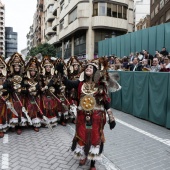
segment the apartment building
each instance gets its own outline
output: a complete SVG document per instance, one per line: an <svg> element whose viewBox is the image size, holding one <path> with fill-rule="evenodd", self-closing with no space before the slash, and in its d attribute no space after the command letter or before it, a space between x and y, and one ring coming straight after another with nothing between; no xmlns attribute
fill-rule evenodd
<svg viewBox="0 0 170 170"><path fill-rule="evenodd" d="M11 27L5 27L5 58L11 57L10 56L14 53L18 51L18 36L17 32L13 32L13 28Z"/></svg>
<svg viewBox="0 0 170 170"><path fill-rule="evenodd" d="M136 24L136 26L137 30L146 29L144 28L149 28L150 26L150 15L146 15L146 17L142 19L140 19L139 23Z"/></svg>
<svg viewBox="0 0 170 170"><path fill-rule="evenodd" d="M44 22L43 13L44 0L37 0L37 3L36 10L33 17L33 23L32 27L33 31L33 46L35 47L41 43L44 38L43 37L43 33L44 29L43 26Z"/></svg>
<svg viewBox="0 0 170 170"><path fill-rule="evenodd" d="M150 0L134 0L134 31L135 31L139 30L137 28L137 24L147 16L150 15Z"/></svg>
<svg viewBox="0 0 170 170"><path fill-rule="evenodd" d="M151 12L150 11L151 20L151 26L159 25L160 24L170 22L170 0L150 0L151 2L151 8L150 6Z"/></svg>
<svg viewBox="0 0 170 170"><path fill-rule="evenodd" d="M29 51L30 51L32 47L34 47L33 41L34 37L33 32L33 24L31 27L30 25L29 32L26 37L27 37L27 55L29 55Z"/></svg>
<svg viewBox="0 0 170 170"><path fill-rule="evenodd" d="M5 7L0 0L0 55L4 57L5 57Z"/></svg>
<svg viewBox="0 0 170 170"><path fill-rule="evenodd" d="M45 27L45 33L46 41L51 44L54 44L57 50L57 57L67 58L74 55L78 56L79 58L83 58L92 59L96 57L98 53L98 41L124 34L128 33L133 31L134 20L133 9L134 4L133 0L44 0Z"/></svg>

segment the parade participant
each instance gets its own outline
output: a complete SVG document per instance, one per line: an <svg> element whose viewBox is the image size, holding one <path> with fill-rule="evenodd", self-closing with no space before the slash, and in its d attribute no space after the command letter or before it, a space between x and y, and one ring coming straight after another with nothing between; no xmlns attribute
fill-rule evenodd
<svg viewBox="0 0 170 170"><path fill-rule="evenodd" d="M39 63L37 58L36 57L32 57L29 61L26 66L26 73L24 83L26 87L27 94L26 107L29 115L32 120L32 123L35 131L38 132L41 125L41 120L42 116L40 114L40 109L39 111L40 103L40 88L39 84L40 78L39 72L40 74L40 63Z"/></svg>
<svg viewBox="0 0 170 170"><path fill-rule="evenodd" d="M82 71L82 67L81 64L77 58L78 57L73 56L72 58L71 56L67 64L68 74L68 79L71 80L78 80L81 72ZM71 104L69 111L70 115L69 116L71 120L72 118L72 122L75 123L75 115L72 113L75 113L71 110L73 110L73 107L77 107L77 103L78 97L76 89L72 88L72 89L68 87L66 90L66 95L68 99Z"/></svg>
<svg viewBox="0 0 170 170"><path fill-rule="evenodd" d="M11 91L12 102L14 107L18 114L18 116L17 118L15 114L12 114L12 117L10 121L10 125L13 129L15 126L17 134L20 135L22 132L21 127L27 125L27 120L25 116L26 113L23 106L25 105L25 99L24 101L25 96L22 92L24 91L23 82L23 75L25 67L25 63L20 54L18 53L14 53L11 57L9 61L8 60L8 65L10 70L10 74L9 74L8 78L11 84Z"/></svg>
<svg viewBox="0 0 170 170"><path fill-rule="evenodd" d="M41 77L40 88L42 92L42 96L43 112L45 116L49 119L51 126L56 126L57 124L57 102L54 94L57 89L55 84L54 75L54 65L51 60L49 56L45 56L42 61L41 63L42 73ZM46 123L43 119L42 122L42 123L46 125Z"/></svg>
<svg viewBox="0 0 170 170"><path fill-rule="evenodd" d="M75 81L68 80L67 78L64 78L64 83L67 87L69 86L73 88L78 89L78 97L79 101L77 115L76 126L76 130L71 149L74 153L75 157L80 160L79 163L80 166L84 165L87 159L91 160L90 170L96 170L95 165L95 160L98 160L103 150L103 146L105 141L104 134L104 126L106 122L106 112L109 118L110 129L113 129L116 125L111 108L109 103L110 99L108 95L108 87L113 91L121 89L120 88L119 84L110 76L107 71L108 67L108 62L105 58L101 58L88 63L84 72L81 73L79 80ZM61 66L57 68L62 74L62 68Z"/></svg>
<svg viewBox="0 0 170 170"><path fill-rule="evenodd" d="M55 69L56 83L57 87L58 85L58 89L55 94L58 98L57 103L58 101L57 113L58 111L58 119L59 119L58 121L61 125L66 126L66 124L68 120L69 116L68 115L68 111L70 104L69 100L67 99L65 93L66 95L66 90L64 85L62 81L62 77L61 73L56 70ZM62 59L58 58L55 63L55 68L60 64L62 63L64 67L64 71L67 76L67 68L65 63Z"/></svg>
<svg viewBox="0 0 170 170"><path fill-rule="evenodd" d="M9 110L7 110L7 107L6 102L9 98L9 94L8 92L6 80L7 76L7 66L3 58L0 55L0 138L3 138L4 136L4 132L6 132L9 127L8 121L9 119Z"/></svg>

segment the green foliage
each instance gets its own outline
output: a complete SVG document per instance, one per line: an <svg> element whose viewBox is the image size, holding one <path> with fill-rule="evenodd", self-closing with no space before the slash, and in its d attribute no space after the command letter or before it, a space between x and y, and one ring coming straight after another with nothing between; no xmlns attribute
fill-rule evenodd
<svg viewBox="0 0 170 170"><path fill-rule="evenodd" d="M42 44L41 44L36 47L33 47L30 51L30 55L33 56L34 56L40 53L43 55L41 56L49 56L53 57L51 56L55 57L56 55L56 50L54 46L50 44L46 43Z"/></svg>

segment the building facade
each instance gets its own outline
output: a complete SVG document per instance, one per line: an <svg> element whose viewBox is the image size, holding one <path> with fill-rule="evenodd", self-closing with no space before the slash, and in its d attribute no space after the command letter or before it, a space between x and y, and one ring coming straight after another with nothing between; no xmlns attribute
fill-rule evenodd
<svg viewBox="0 0 170 170"><path fill-rule="evenodd" d="M134 31L138 30L137 29L136 25L140 22L141 19L143 19L148 15L150 15L150 0L134 0Z"/></svg>
<svg viewBox="0 0 170 170"><path fill-rule="evenodd" d="M29 32L26 37L27 37L27 55L29 55L29 51L30 51L32 47L34 47L33 41L34 37L33 32L33 26L31 26L30 25Z"/></svg>
<svg viewBox="0 0 170 170"><path fill-rule="evenodd" d="M151 26L159 25L160 24L170 22L170 0L151 0L150 14L151 18Z"/></svg>
<svg viewBox="0 0 170 170"><path fill-rule="evenodd" d="M139 23L138 22L136 26L137 30L146 29L144 28L149 28L150 26L150 15L147 15L145 18L140 20Z"/></svg>
<svg viewBox="0 0 170 170"><path fill-rule="evenodd" d="M0 56L6 57L5 56L5 7L0 0Z"/></svg>
<svg viewBox="0 0 170 170"><path fill-rule="evenodd" d="M5 58L6 58L10 57L13 53L18 51L18 36L17 32L13 32L13 28L11 27L5 27Z"/></svg>
<svg viewBox="0 0 170 170"><path fill-rule="evenodd" d="M98 41L124 34L128 33L133 31L133 23L134 25L133 16L133 10L134 4L133 0L55 0L44 0L45 24L45 36L48 43L52 44L56 47L57 51L57 57L67 58L74 55L80 58L84 58L91 59L96 57L98 53Z"/></svg>

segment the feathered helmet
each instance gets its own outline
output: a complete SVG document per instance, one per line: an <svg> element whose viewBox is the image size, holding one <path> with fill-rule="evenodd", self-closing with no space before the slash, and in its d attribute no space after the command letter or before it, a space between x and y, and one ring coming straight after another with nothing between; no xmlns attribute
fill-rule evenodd
<svg viewBox="0 0 170 170"><path fill-rule="evenodd" d="M86 68L89 64L90 65L94 66L97 70L94 75L94 82L99 85L102 84L106 84L104 85L109 88L107 89L112 92L117 91L121 89L121 87L118 83L119 77L118 73L114 73L112 72L108 73L108 62L107 58L103 57L99 57L101 58L91 60L90 62L89 60L86 66ZM80 76L79 80L82 81L84 81L85 73L84 71L83 71Z"/></svg>
<svg viewBox="0 0 170 170"><path fill-rule="evenodd" d="M79 71L81 68L81 64L79 60L78 60L76 56L72 56L72 58L71 56L67 64L67 67L71 74L72 72L73 74L74 69L73 68L74 65L78 65L79 67Z"/></svg>
<svg viewBox="0 0 170 170"><path fill-rule="evenodd" d="M30 71L35 71L37 75L38 72L40 72L40 64L37 58L36 57L32 57L29 61L26 66L26 73L28 78L30 78Z"/></svg>
<svg viewBox="0 0 170 170"><path fill-rule="evenodd" d="M51 75L54 75L54 66L53 62L49 56L45 56L42 60L41 65L42 70L42 74L45 75L45 71L46 73L45 68L46 66L50 66L51 68Z"/></svg>
<svg viewBox="0 0 170 170"><path fill-rule="evenodd" d="M5 76L7 75L7 65L4 60L3 57L0 56L0 68L2 68L2 75Z"/></svg>
<svg viewBox="0 0 170 170"><path fill-rule="evenodd" d="M24 69L25 63L22 57L22 55L16 52L16 53L13 54L8 62L8 64L7 64L9 67L11 73L15 72L14 71L14 66L17 65L21 67L20 72L20 73L24 73Z"/></svg>

